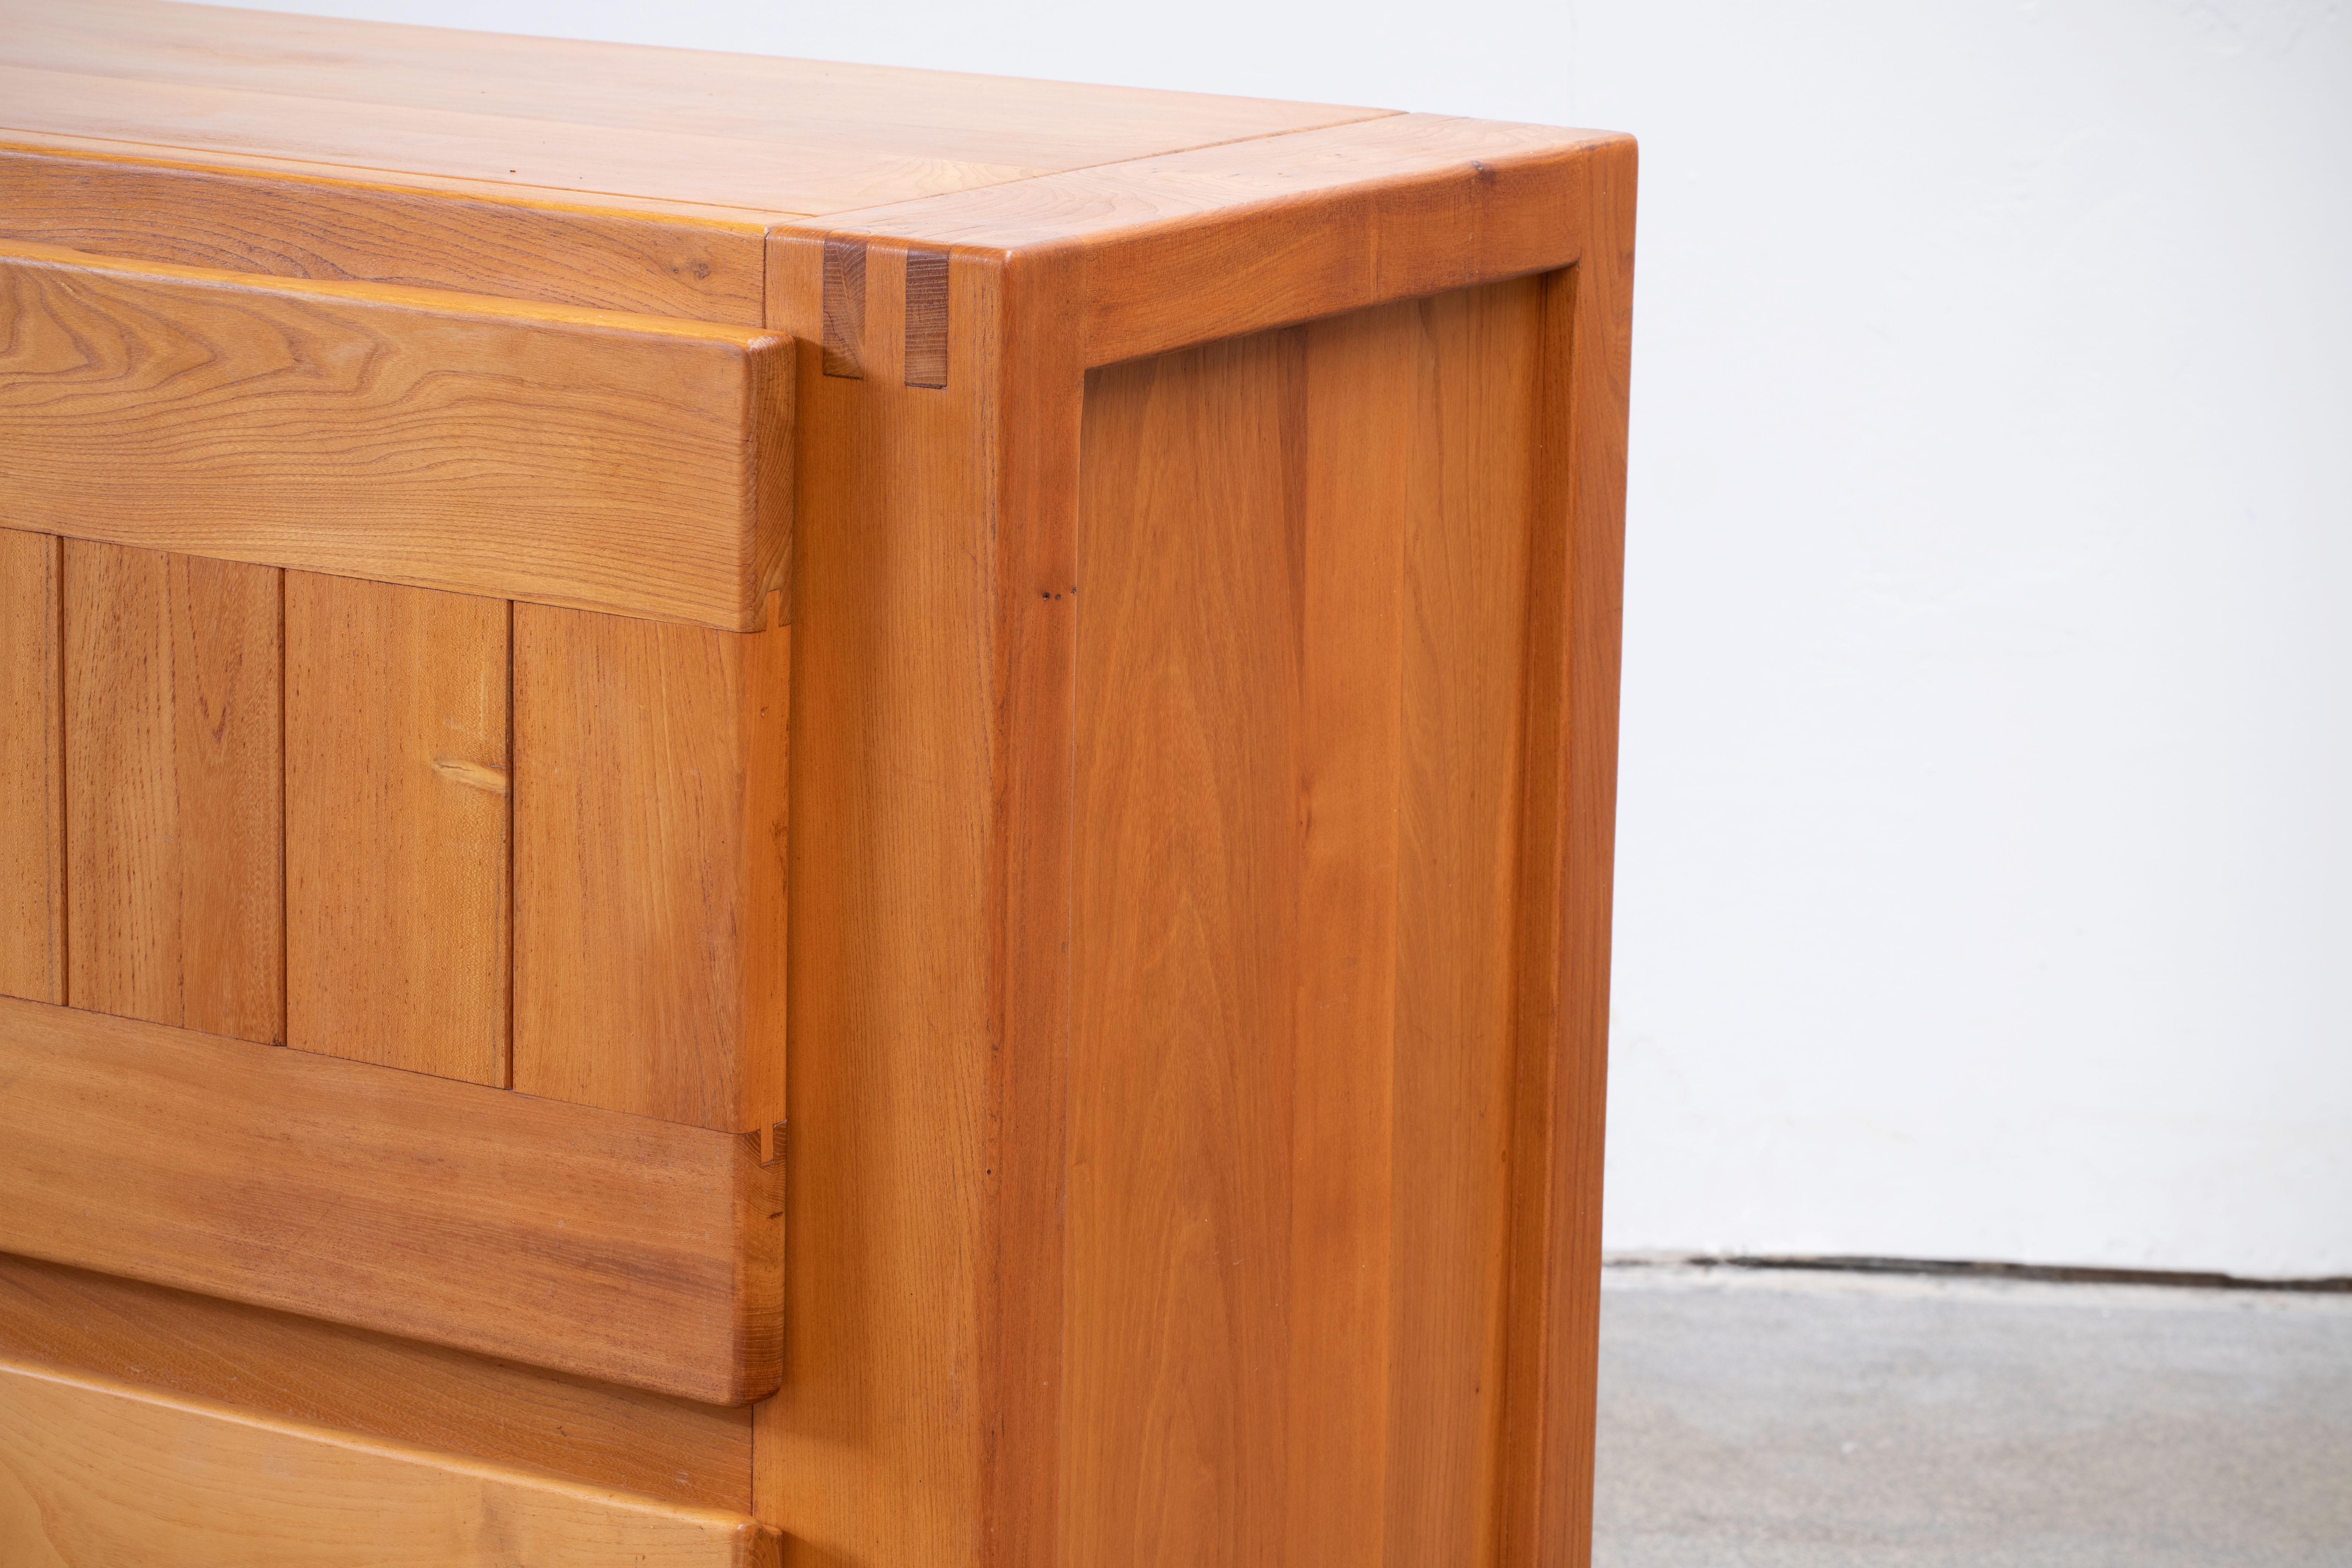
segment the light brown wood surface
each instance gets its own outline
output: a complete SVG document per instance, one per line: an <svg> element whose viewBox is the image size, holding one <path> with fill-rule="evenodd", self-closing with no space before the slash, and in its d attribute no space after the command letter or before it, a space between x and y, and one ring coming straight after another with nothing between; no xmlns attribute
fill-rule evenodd
<svg viewBox="0 0 2352 1568"><path fill-rule="evenodd" d="M1125 211L1035 182L910 203L772 239L770 321L807 342L856 344L855 379L803 348L794 782L793 1200L787 1388L759 1412L756 1506L814 1550L850 1562L1582 1563L1588 1550L1607 857L1593 830L1610 816L1632 150L1626 139L1416 119L1190 154ZM901 384L907 254L952 246L948 385L929 394ZM1085 375L1087 366L1207 340L1204 348Z"/></svg>
<svg viewBox="0 0 2352 1568"><path fill-rule="evenodd" d="M1519 1031L1549 1046L1530 1058L1516 1119L1519 1143L1546 1151L1518 1168L1515 1253L1528 1262L1513 1272L1511 1398L1540 1424L1542 1437L1507 1453L1505 1542L1513 1562L1587 1561L1591 1532L1601 1207L1624 542L1625 480L1637 159L1632 140L1620 137L1580 171L1583 261L1545 279L1543 523L1537 535L1536 580L1563 585L1532 626L1528 840L1520 859L1522 908Z"/></svg>
<svg viewBox="0 0 2352 1568"><path fill-rule="evenodd" d="M644 531L626 600L314 561L291 565L513 598L514 1081L576 1112L715 1139L787 1121L763 1184L789 1173L778 1388L751 1416L751 1507L802 1562L851 1568L1090 1568L1097 1563L1580 1568L1588 1557L1633 147L1608 133L418 31L107 0L72 14L17 4L0 39L0 236L207 268L281 292L423 284L554 304L468 306L545 326L568 305L620 303L770 333L767 441L792 449L793 530L758 531L719 615L676 607L673 539ZM795 1058L787 1087L772 1021L780 991ZM482 1103L555 1104L447 1082ZM327 1071L415 1077L282 1052ZM463 1394L417 1405L424 1431Z"/></svg>
<svg viewBox="0 0 2352 1568"><path fill-rule="evenodd" d="M730 1131L764 1131L783 1119L787 767L792 628L743 635L526 605L515 606L515 1088L522 1092Z"/></svg>
<svg viewBox="0 0 2352 1568"><path fill-rule="evenodd" d="M1183 150L1125 163L831 215L830 230L1001 251L1049 248L1066 253L1059 282L1077 314L1083 363L1096 365L1323 315L1563 267L1576 260L1583 227L1562 212L1577 171L1591 154L1624 140L1610 133L1405 113L1269 138Z"/></svg>
<svg viewBox="0 0 2352 1568"><path fill-rule="evenodd" d="M151 261L289 278L382 283L754 326L761 322L763 222L756 213L639 212L616 200L481 189L413 189L386 184L368 172L246 160L226 168L193 164L184 153L70 138L42 138L14 146L0 131L0 238Z"/></svg>
<svg viewBox="0 0 2352 1568"><path fill-rule="evenodd" d="M1001 1406L988 1329L999 1274L989 1253L1000 1131L988 1078L999 1035L988 935L993 929L992 591L986 541L1003 410L992 369L1003 298L996 268L959 256L950 264L949 313L971 328L951 337L945 389L908 388L901 374L905 257L880 246L864 257L859 335L873 347L860 379L824 375L824 244L816 235L781 242L771 279L772 320L803 344L794 623L790 1126L785 1328L789 1386L761 1408L755 1435L756 1508L817 1563L948 1564L994 1561L985 1488Z"/></svg>
<svg viewBox="0 0 2352 1568"><path fill-rule="evenodd" d="M129 0L83 0L69 8L11 0L0 15L0 115L15 129L292 157L370 168L813 215L1381 113L1268 100L415 28Z"/></svg>
<svg viewBox="0 0 2352 1568"><path fill-rule="evenodd" d="M397 1441L687 1504L745 1512L750 1509L751 1414L749 1408L710 1406L145 1283L0 1254L0 1358L35 1362L233 1405L255 1413Z"/></svg>
<svg viewBox="0 0 2352 1568"><path fill-rule="evenodd" d="M265 1043L284 1039L279 574L268 568L68 539L63 547L64 731L67 795L67 1001L77 1007Z"/></svg>
<svg viewBox="0 0 2352 1568"><path fill-rule="evenodd" d="M1090 1436L1066 1454L1066 1546L1075 1560L1151 1563L1433 1563L1491 1556L1501 1407L1511 1099L1514 872L1540 337L1538 292L1527 282L1405 304L1118 367L1090 381L1082 471L1076 839L1065 1424Z"/></svg>
<svg viewBox="0 0 2352 1568"><path fill-rule="evenodd" d="M279 1420L32 1363L0 1362L0 1555L15 1568L124 1568L124 1564L171 1563L175 1568L511 1568L518 1563L562 1563L568 1568L776 1568L776 1540L742 1515L668 1504Z"/></svg>
<svg viewBox="0 0 2352 1568"><path fill-rule="evenodd" d="M63 770L59 568L60 542L49 536L0 529L0 994L54 1003L64 1002L65 790Z"/></svg>
<svg viewBox="0 0 2352 1568"><path fill-rule="evenodd" d="M307 1050L503 1088L509 1086L509 605L504 601L289 571L285 580L288 1044Z"/></svg>
<svg viewBox="0 0 2352 1568"><path fill-rule="evenodd" d="M779 1204L752 1140L298 1051L275 1049L30 1002L0 999L0 1249L268 1306L716 1404L741 1404L772 1391L778 1381Z"/></svg>
<svg viewBox="0 0 2352 1568"><path fill-rule="evenodd" d="M3 246L0 257L0 471L15 525L121 543L489 595L612 608L730 628L757 626L785 549L791 384L778 371L787 346L772 332L373 284L314 282L106 258L40 246Z"/></svg>

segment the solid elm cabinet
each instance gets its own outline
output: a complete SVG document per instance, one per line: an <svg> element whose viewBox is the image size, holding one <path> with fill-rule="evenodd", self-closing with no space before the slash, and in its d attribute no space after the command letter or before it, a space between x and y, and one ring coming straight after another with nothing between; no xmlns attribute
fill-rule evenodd
<svg viewBox="0 0 2352 1568"><path fill-rule="evenodd" d="M0 5L0 1562L43 1565L805 1564L999 1568L1579 1564L1588 1534L1633 159L1625 137L1408 114L494 37L127 1Z"/></svg>

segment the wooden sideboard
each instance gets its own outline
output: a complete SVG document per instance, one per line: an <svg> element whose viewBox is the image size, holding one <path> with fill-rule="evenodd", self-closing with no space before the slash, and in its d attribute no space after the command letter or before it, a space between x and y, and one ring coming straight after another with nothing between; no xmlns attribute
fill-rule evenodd
<svg viewBox="0 0 2352 1568"><path fill-rule="evenodd" d="M0 1560L12 1568L1564 1568L1588 1556L1634 157L1627 137L1435 116L467 34L126 0L0 0Z"/></svg>

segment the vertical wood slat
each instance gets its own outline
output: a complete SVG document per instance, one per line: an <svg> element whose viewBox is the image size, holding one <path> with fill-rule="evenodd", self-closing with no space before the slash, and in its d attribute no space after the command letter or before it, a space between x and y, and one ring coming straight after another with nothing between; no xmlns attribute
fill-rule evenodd
<svg viewBox="0 0 2352 1568"><path fill-rule="evenodd" d="M65 1000L64 826L59 540L52 536L0 529L0 994L55 1004Z"/></svg>
<svg viewBox="0 0 2352 1568"><path fill-rule="evenodd" d="M739 634L530 605L515 605L515 1089L530 1094L727 1131L767 1132L783 1115L785 821L790 627Z"/></svg>
<svg viewBox="0 0 2352 1568"><path fill-rule="evenodd" d="M289 1044L306 1050L498 1087L509 1081L509 606L506 601L291 571L286 581Z"/></svg>
<svg viewBox="0 0 2352 1568"><path fill-rule="evenodd" d="M279 573L271 568L70 540L62 546L63 710L67 795L67 1002L78 1007L269 1044L284 1039Z"/></svg>

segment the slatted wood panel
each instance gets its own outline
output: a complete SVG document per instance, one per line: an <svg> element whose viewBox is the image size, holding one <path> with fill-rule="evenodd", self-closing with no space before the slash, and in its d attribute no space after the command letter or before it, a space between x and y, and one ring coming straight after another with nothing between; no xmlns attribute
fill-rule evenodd
<svg viewBox="0 0 2352 1568"><path fill-rule="evenodd" d="M68 539L63 547L64 722L67 797L68 1001L79 1007L265 1043L284 1039L279 574L271 569Z"/></svg>
<svg viewBox="0 0 2352 1568"><path fill-rule="evenodd" d="M0 1363L0 1557L13 1568L111 1568L154 1563L181 1568L512 1568L520 1563L581 1568L776 1568L778 1541L742 1515L670 1505L398 1445L254 1415L107 1379L21 1363Z"/></svg>
<svg viewBox="0 0 2352 1568"><path fill-rule="evenodd" d="M1450 1563L1488 1560L1496 1549L1514 1057L1512 946L1541 311L1532 281L1439 298L1116 367L1090 377L1084 434L1064 1426L1063 1497L1070 1560L1176 1564Z"/></svg>
<svg viewBox="0 0 2352 1568"><path fill-rule="evenodd" d="M60 541L53 537L0 529L0 994L49 1002L64 1001L64 793L61 721L62 675L58 617Z"/></svg>
<svg viewBox="0 0 2352 1568"><path fill-rule="evenodd" d="M286 582L289 1043L302 1049L501 1087L509 1080L509 605L502 601L292 572Z"/></svg>
<svg viewBox="0 0 2352 1568"><path fill-rule="evenodd" d="M515 607L516 921L515 1088L525 1092L730 1131L770 1129L783 1118L785 850L791 628L746 636L520 604Z"/></svg>

